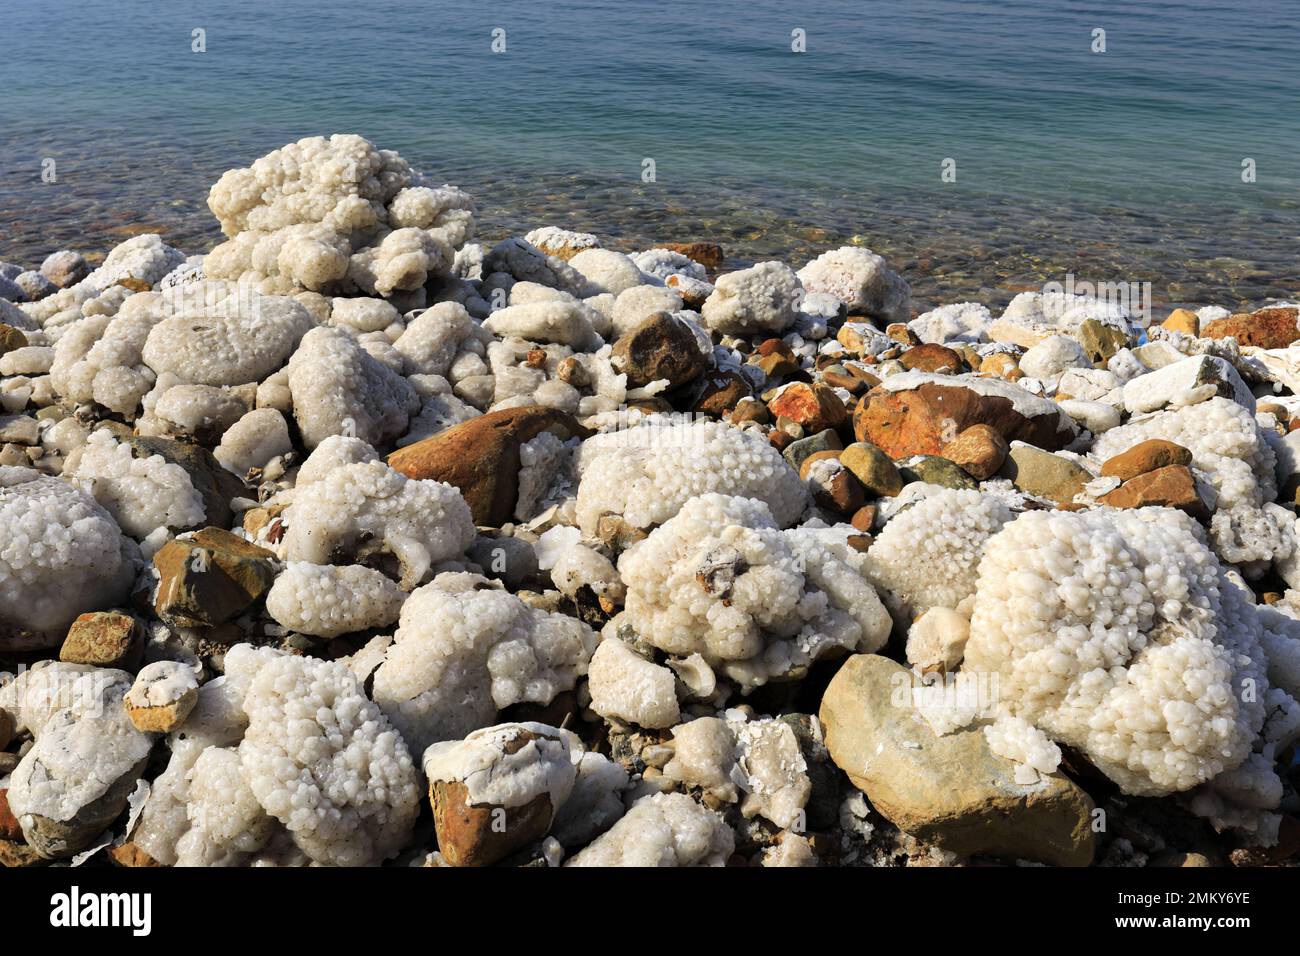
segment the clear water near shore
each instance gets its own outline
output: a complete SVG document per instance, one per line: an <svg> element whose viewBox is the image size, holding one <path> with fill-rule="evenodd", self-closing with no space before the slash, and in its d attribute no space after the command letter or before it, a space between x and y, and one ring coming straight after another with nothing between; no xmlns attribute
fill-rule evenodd
<svg viewBox="0 0 1300 956"><path fill-rule="evenodd" d="M1003 303L1015 292L1065 278L1151 282L1156 305L1217 303L1233 307L1300 295L1300 168L1292 61L1300 31L1284 0L1239 5L1201 0L1149 3L1137 11L1068 0L820 2L798 7L766 0L737 4L580 2L506 3L298 0L264 4L219 0L87 4L64 0L7 0L0 19L0 259L32 265L59 247L98 255L131 234L157 230L191 253L221 239L204 200L219 173L306 134L357 131L436 178L458 183L476 196L485 240L547 223L598 233L616 247L637 248L668 239L722 241L733 265L775 256L795 263L846 241L869 245L902 267L922 306L963 299ZM40 181L43 158L56 159L58 183ZM939 181L944 158L957 160L957 183ZM207 53L190 52L193 28L206 29ZM1089 52L1096 27L1107 30L1107 53ZM789 51L795 28L807 31L808 53ZM506 29L507 52L491 53L491 33ZM654 158L658 182L641 182L643 159ZM1240 181L1245 157L1256 161L1258 181Z"/></svg>

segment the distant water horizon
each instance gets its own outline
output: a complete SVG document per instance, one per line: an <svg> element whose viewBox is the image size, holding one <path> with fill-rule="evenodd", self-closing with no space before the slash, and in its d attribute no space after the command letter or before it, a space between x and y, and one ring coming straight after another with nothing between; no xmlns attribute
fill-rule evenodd
<svg viewBox="0 0 1300 956"><path fill-rule="evenodd" d="M222 238L205 200L219 174L300 137L352 131L400 154L432 179L456 183L474 195L484 242L546 224L596 233L612 248L638 249L663 241L712 240L725 245L729 268L766 258L801 261L846 242L870 246L904 271L922 307L967 299L998 305L1020 290L1073 275L1084 280L1150 282L1156 303L1246 306L1300 295L1300 123L1293 64L1300 24L1285 0L1239 5L1203 0L1156 2L1118 11L1101 2L940 0L733 4L581 2L506 3L292 0L256 5L230 0L125 1L91 6L69 0L8 0L0 14L0 259L32 266L60 247L97 257L131 234L156 230L189 253L203 253ZM58 181L42 182L42 162L54 159ZM206 52L192 52L193 30L203 29ZM807 52L792 51L801 30Z"/></svg>

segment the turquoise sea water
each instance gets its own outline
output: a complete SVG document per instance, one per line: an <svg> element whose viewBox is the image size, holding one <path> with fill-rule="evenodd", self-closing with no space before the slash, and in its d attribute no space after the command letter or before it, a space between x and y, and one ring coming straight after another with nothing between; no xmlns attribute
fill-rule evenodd
<svg viewBox="0 0 1300 956"><path fill-rule="evenodd" d="M1300 46L1300 13L1294 0L1148 2L1137 8L1084 0L824 0L805 4L604 0L569 2L250 0L5 0L0 5L0 259L32 264L59 247L99 254L133 232L159 230L192 253L220 239L204 199L220 172L303 135L358 132L477 197L485 239L547 223L597 232L615 246L638 247L659 240L717 239L737 264L771 256L796 261L849 240L866 244L901 264L923 304L969 298L1003 302L1017 289L1064 278L1151 281L1157 302L1238 305L1300 294L1300 84L1293 64ZM41 162L55 159L58 182L41 182ZM206 30L206 53L191 52L193 29ZM806 31L807 53L790 51L795 29ZM956 160L956 182L941 181L943 160ZM1242 183L1242 161L1253 159L1258 179ZM1106 53L1092 53L1095 29L1105 29ZM505 30L506 52L491 52L495 29ZM654 160L657 182L641 181L646 158Z"/></svg>

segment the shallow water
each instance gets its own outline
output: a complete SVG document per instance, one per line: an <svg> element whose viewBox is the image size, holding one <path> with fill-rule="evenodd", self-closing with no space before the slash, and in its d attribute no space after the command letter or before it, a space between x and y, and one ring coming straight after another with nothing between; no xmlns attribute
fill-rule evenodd
<svg viewBox="0 0 1300 956"><path fill-rule="evenodd" d="M485 240L546 223L595 232L617 247L634 248L665 240L720 240L734 264L773 256L798 262L844 241L866 244L902 267L922 306L966 298L1001 304L1018 290L1066 278L1150 283L1155 302L1241 305L1300 295L1300 168L1293 59L1300 32L1287 0L1152 2L1135 11L1066 0L825 0L796 7L787 3L465 2L294 0L254 4L232 0L125 0L92 6L72 0L6 0L0 19L0 259L33 265L59 247L100 255L127 235L156 230L192 253L221 239L204 200L219 173L300 136L352 130L399 152L428 175L463 185L476 196ZM808 53L791 53L791 30L806 30ZM191 30L206 29L207 52L191 52ZM1089 52L1097 27L1106 29L1107 53ZM41 182L41 162L55 159L58 182ZM956 160L957 182L940 181L941 162ZM1258 181L1242 183L1241 162L1255 160ZM495 28L506 30L506 52L490 52ZM656 182L641 182L646 158L655 160Z"/></svg>

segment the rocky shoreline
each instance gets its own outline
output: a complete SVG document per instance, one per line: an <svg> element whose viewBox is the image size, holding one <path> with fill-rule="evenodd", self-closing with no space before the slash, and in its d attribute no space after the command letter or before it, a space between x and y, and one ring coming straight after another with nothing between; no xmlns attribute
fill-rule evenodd
<svg viewBox="0 0 1300 956"><path fill-rule="evenodd" d="M1300 850L1296 747L1300 731L1300 307L1286 302L1240 314L1212 304L1155 316L1129 302L1053 289L1017 293L999 313L972 301L916 310L906 276L863 246L833 248L796 268L774 260L732 270L719 243L692 240L618 253L595 235L546 226L493 244L475 243L475 202L357 136L302 139L221 177L207 199L226 241L190 257L152 234L122 242L94 269L75 251L56 252L36 269L0 263L0 863L7 866L960 865L1288 866Z"/></svg>

